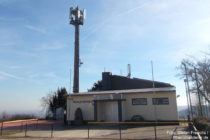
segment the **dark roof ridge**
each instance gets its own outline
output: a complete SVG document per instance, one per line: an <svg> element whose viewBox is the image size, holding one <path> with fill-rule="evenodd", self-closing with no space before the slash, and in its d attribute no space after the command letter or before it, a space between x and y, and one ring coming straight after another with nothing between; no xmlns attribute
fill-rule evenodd
<svg viewBox="0 0 210 140"><path fill-rule="evenodd" d="M152 80L149 80L140 78L132 77L134 78L129 78L125 76L117 75L110 75L113 76L120 77L129 79L134 80L140 80L145 81L152 82ZM167 83L158 81L153 81L156 83L164 84L174 87L176 86L169 84L171 83Z"/></svg>
<svg viewBox="0 0 210 140"><path fill-rule="evenodd" d="M138 78L133 77L133 79L140 80L148 81L152 82L152 80L150 80ZM158 83L167 84L172 86L174 86L169 83L162 82L158 81L154 81L156 83Z"/></svg>

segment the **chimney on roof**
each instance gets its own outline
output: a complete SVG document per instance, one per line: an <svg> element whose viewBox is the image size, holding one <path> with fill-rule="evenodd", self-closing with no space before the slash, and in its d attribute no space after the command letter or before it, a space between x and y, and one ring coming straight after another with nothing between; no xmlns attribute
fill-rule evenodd
<svg viewBox="0 0 210 140"><path fill-rule="evenodd" d="M110 72L103 72L102 75L102 90L110 90L111 88L111 79L112 73Z"/></svg>

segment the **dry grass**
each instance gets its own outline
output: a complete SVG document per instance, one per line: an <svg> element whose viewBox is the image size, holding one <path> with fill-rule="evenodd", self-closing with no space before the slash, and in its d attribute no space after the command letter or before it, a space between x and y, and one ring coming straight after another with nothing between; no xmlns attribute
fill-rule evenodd
<svg viewBox="0 0 210 140"><path fill-rule="evenodd" d="M198 117L193 120L193 121L196 128L201 131L210 131L210 118L200 117Z"/></svg>

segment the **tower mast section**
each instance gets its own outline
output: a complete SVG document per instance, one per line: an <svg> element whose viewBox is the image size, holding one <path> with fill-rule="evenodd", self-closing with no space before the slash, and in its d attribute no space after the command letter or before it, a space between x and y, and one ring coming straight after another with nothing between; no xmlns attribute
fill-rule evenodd
<svg viewBox="0 0 210 140"><path fill-rule="evenodd" d="M73 87L73 93L78 93L79 91L79 67L81 63L80 64L79 53L79 26L82 25L83 25L85 16L85 10L80 10L77 5L77 7L76 8L72 8L71 6L70 11L70 24L74 25L75 29L75 34L74 51L74 70Z"/></svg>

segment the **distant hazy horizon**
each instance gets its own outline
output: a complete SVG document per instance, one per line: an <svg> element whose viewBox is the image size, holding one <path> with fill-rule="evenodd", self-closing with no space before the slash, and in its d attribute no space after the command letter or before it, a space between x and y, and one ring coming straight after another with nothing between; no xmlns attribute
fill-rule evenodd
<svg viewBox="0 0 210 140"><path fill-rule="evenodd" d="M0 110L0 114L4 112L8 114L36 114L34 115L38 114L42 114L46 112L41 109L39 110ZM180 111L188 108L186 107L188 106L176 106L178 107L178 111Z"/></svg>
<svg viewBox="0 0 210 140"><path fill-rule="evenodd" d="M39 110L6 110L8 111L4 110L0 110L0 115L1 117L2 113L6 113L8 115L23 114L28 114L35 115L37 117L42 117L40 118L45 117L45 111Z"/></svg>

